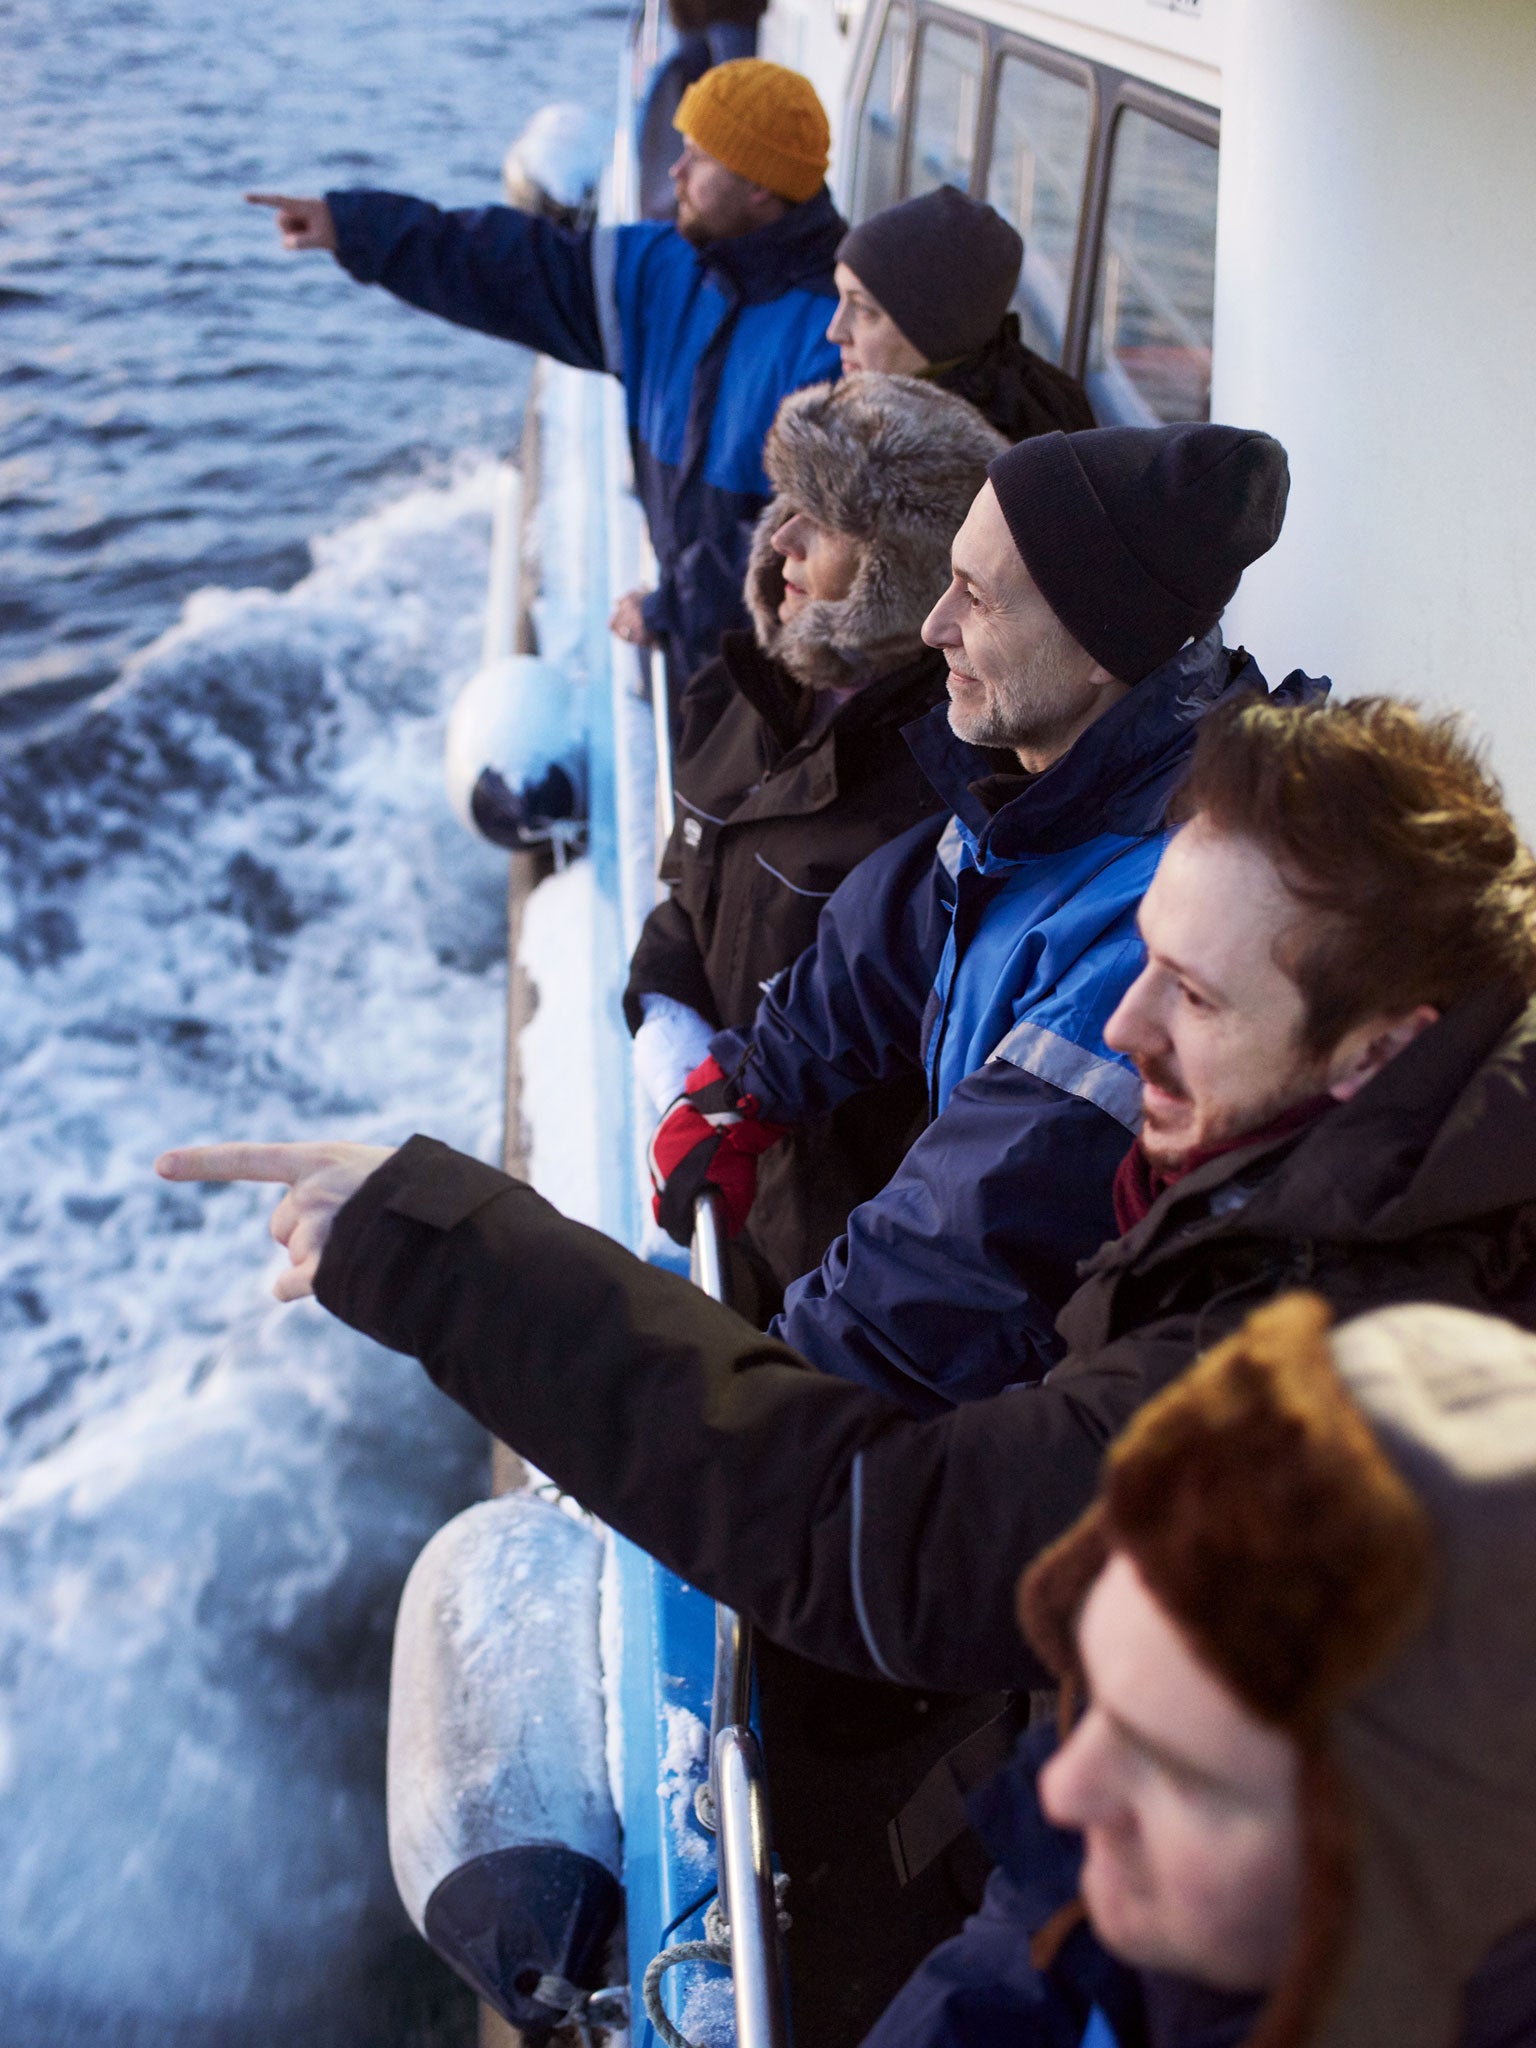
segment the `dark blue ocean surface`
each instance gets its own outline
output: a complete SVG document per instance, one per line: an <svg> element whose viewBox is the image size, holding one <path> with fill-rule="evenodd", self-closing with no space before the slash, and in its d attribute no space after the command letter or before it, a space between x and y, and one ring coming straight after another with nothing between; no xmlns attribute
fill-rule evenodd
<svg viewBox="0 0 1536 2048"><path fill-rule="evenodd" d="M542 100L609 95L622 29L612 12L348 0L325 6L0 0L0 1523L0 2042L11 2048L457 2048L472 2039L473 2007L408 1927L387 1868L382 1791L389 1638L403 1575L431 1531L484 1487L485 1441L420 1374L303 1305L270 1302L269 1191L168 1187L150 1172L162 1146L220 1136L352 1136L388 1143L423 1128L493 1158L501 1136L506 866L453 820L442 792L443 714L478 658L495 455L516 440L527 359L357 289L326 256L288 257L240 188L379 182L470 204L495 196L502 150Z"/></svg>
<svg viewBox="0 0 1536 2048"><path fill-rule="evenodd" d="M240 203L246 186L305 192L358 184L419 192L459 205L498 197L500 156L532 112L550 98L608 99L615 75L622 9L448 0L262 0L0 0L0 691L44 683L60 694L99 686L176 615L181 598L203 585L286 587L306 570L308 537L467 446L502 446L514 433L527 371L521 351L432 322L352 284L326 255L284 256L269 216Z"/></svg>

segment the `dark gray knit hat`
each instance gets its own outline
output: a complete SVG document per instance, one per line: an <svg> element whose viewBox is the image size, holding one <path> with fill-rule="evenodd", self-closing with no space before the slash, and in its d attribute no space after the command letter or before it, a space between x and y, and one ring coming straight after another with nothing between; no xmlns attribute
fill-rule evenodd
<svg viewBox="0 0 1536 2048"><path fill-rule="evenodd" d="M1281 532L1289 485L1287 454L1278 442L1262 432L1194 423L1157 428L1118 427L1038 436L1007 449L987 471L1015 544L1034 582L1073 637L1115 678L1134 684L1216 623L1248 566L1272 547Z"/></svg>
<svg viewBox="0 0 1536 2048"><path fill-rule="evenodd" d="M929 364L945 363L983 347L997 333L1016 287L1024 255L1024 243L1014 228L991 206L971 199L949 184L871 216L844 236L835 258L848 266Z"/></svg>

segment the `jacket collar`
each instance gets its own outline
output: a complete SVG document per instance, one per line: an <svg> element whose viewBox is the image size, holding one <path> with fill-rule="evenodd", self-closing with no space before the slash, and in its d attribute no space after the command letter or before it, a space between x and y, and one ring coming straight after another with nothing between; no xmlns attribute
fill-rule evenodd
<svg viewBox="0 0 1536 2048"><path fill-rule="evenodd" d="M790 208L780 219L745 234L714 242L697 253L701 266L730 296L748 304L766 303L797 287L835 298L833 271L836 248L848 230L825 186L810 200Z"/></svg>
<svg viewBox="0 0 1536 2048"><path fill-rule="evenodd" d="M1065 755L992 814L971 785L997 772L998 752L969 745L952 734L945 706L907 730L908 742L925 774L976 844L979 856L1013 860L1077 846L1105 832L1140 837L1161 828L1172 791L1183 773L1198 720L1229 690L1240 687L1264 688L1264 679L1250 655L1224 647L1217 627L1142 680L1082 735ZM1281 690L1290 691L1307 679L1288 678Z"/></svg>
<svg viewBox="0 0 1536 2048"><path fill-rule="evenodd" d="M807 700L812 694L786 668L761 649L751 632L735 630L722 635L720 654L728 676L739 696L759 715L782 751L788 753L808 736ZM944 663L935 651L922 647L914 660L869 681L839 707L818 737L833 733L840 739L877 726L899 724L928 707L943 688Z"/></svg>

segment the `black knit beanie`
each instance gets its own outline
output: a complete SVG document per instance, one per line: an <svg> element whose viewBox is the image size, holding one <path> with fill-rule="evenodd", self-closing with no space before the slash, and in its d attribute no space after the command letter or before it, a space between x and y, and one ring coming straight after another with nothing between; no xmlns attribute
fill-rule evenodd
<svg viewBox="0 0 1536 2048"><path fill-rule="evenodd" d="M929 364L946 363L983 347L996 333L1008 309L1023 261L1024 243L1016 231L997 211L948 185L872 215L842 238L835 259L849 267Z"/></svg>
<svg viewBox="0 0 1536 2048"><path fill-rule="evenodd" d="M1248 565L1272 548L1281 530L1289 485L1286 450L1263 432L1193 423L1151 429L1119 427L1037 436L1008 449L987 470L1018 552L1035 583L1072 636L1115 678L1134 684L1216 623Z"/></svg>

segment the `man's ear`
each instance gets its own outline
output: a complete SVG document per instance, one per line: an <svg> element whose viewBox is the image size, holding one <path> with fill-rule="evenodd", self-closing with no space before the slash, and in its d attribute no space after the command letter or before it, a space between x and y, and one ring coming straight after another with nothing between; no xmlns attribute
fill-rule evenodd
<svg viewBox="0 0 1536 2048"><path fill-rule="evenodd" d="M1327 1092L1340 1102L1348 1101L1424 1031L1440 1019L1437 1007L1422 1003L1409 1012L1396 1017L1379 1016L1366 1020L1344 1035L1327 1062Z"/></svg>
<svg viewBox="0 0 1536 2048"><path fill-rule="evenodd" d="M766 187L758 184L748 184L747 196L749 208L757 218L760 225L767 225L781 218L789 209L789 203Z"/></svg>

